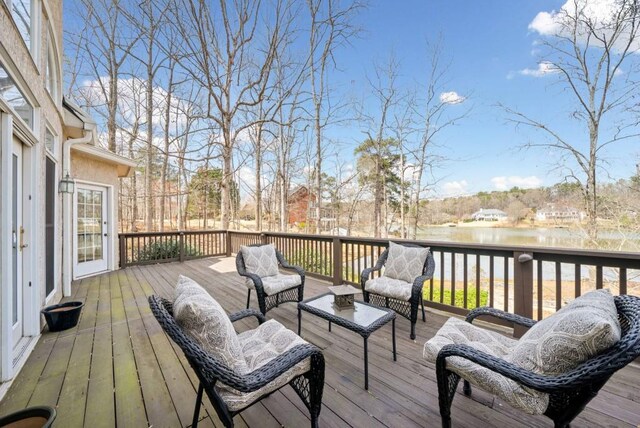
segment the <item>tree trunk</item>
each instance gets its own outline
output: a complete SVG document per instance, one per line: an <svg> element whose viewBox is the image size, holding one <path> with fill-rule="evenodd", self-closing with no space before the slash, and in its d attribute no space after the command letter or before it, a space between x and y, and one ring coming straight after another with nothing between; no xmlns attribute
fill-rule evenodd
<svg viewBox="0 0 640 428"><path fill-rule="evenodd" d="M223 164L223 170L221 184L221 225L222 229L227 230L229 227L231 200L231 194L230 190L232 177L232 163L233 145L231 139L230 123L228 119L223 121L226 123L222 130L223 134L223 150L222 154Z"/></svg>
<svg viewBox="0 0 640 428"><path fill-rule="evenodd" d="M258 125L255 148L255 187L256 199L255 201L256 205L255 210L256 228L257 232L262 230L262 197L261 176L262 172L261 168L262 164L261 140L262 136L262 125Z"/></svg>
<svg viewBox="0 0 640 428"><path fill-rule="evenodd" d="M169 74L166 105L164 131L164 147L163 160L161 174L160 216L160 231L164 231L166 192L166 185L168 169L169 152L170 144L170 129L171 109L173 82L173 75L174 71L173 62L171 62L169 66Z"/></svg>
<svg viewBox="0 0 640 428"><path fill-rule="evenodd" d="M153 231L154 200L152 187L153 171L153 93L153 50L150 44L148 50L149 54L147 68L146 103L147 141L146 166L145 171L145 227L148 232Z"/></svg>
<svg viewBox="0 0 640 428"><path fill-rule="evenodd" d="M380 156L375 156L375 177L374 200L374 238L381 238L382 209L383 201L383 188L381 176Z"/></svg>
<svg viewBox="0 0 640 428"><path fill-rule="evenodd" d="M316 111L315 125L316 129L316 149L317 153L316 158L315 178L316 198L315 216L316 218L316 226L315 230L317 234L321 233L321 216L322 194L322 150L321 137L320 114L320 105L316 104Z"/></svg>

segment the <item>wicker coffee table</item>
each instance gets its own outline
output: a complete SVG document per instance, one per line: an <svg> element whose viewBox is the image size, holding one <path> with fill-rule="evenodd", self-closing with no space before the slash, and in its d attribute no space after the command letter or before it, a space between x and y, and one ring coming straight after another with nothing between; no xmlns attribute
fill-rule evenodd
<svg viewBox="0 0 640 428"><path fill-rule="evenodd" d="M329 331L331 331L331 325L334 323L358 334L364 339L364 359L365 389L368 389L368 337L374 332L379 329L390 321L392 322L392 336L393 360L396 361L395 312L389 309L378 307L364 302L356 301L353 309L344 309L340 310L335 307L333 303L334 296L331 292L302 301L298 303L298 336L301 332L301 323L302 311L308 312L329 321Z"/></svg>

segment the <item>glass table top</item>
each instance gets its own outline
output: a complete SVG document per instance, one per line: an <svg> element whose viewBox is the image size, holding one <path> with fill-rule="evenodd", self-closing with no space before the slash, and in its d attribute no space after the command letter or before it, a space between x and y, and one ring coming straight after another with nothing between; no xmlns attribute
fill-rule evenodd
<svg viewBox="0 0 640 428"><path fill-rule="evenodd" d="M305 305L310 306L334 316L339 317L363 327L367 327L375 321L387 315L389 311L387 311L355 301L354 304L355 308L351 309L345 309L339 310L334 305L334 294L328 294L311 300L303 302Z"/></svg>

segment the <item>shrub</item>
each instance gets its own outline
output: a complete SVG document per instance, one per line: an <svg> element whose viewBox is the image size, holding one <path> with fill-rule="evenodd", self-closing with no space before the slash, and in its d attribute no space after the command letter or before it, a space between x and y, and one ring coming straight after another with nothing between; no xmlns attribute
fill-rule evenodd
<svg viewBox="0 0 640 428"><path fill-rule="evenodd" d="M173 240L159 241L155 241L145 245L139 255L138 261L156 261L170 259L176 259L180 257L180 248L179 241L172 239ZM187 257L200 255L200 252L195 248L185 245L184 248L184 256Z"/></svg>
<svg viewBox="0 0 640 428"><path fill-rule="evenodd" d="M329 255L322 255L321 253L314 251L308 251L306 252L294 252L289 261L290 264L297 265L303 268L307 272L328 276L333 276L333 265Z"/></svg>
<svg viewBox="0 0 640 428"><path fill-rule="evenodd" d="M440 302L440 287L438 281L434 281L433 294L433 300L430 299L430 287L426 283L423 289L423 296L426 301ZM470 285L467 291L467 308L472 309L476 307L476 288ZM464 308L464 289L456 289L454 298L455 306L456 307ZM489 299L489 293L485 290L480 290L480 306L487 306ZM445 304L450 305L451 301L451 290L445 288L442 301Z"/></svg>

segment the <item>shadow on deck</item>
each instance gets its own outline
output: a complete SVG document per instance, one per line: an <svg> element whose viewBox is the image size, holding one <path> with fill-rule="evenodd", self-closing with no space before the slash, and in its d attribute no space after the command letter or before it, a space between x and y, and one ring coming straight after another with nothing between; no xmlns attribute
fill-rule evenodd
<svg viewBox="0 0 640 428"><path fill-rule="evenodd" d="M86 302L77 328L58 333L45 332L0 405L0 415L34 405L57 406L58 416L55 425L61 427L96 426L168 427L187 426L191 423L197 380L181 352L165 335L151 314L146 297L155 294L170 298L179 273L190 276L208 289L229 313L243 309L246 302L246 289L235 270L233 259L221 257L169 264L134 267L78 281L74 285L75 298ZM422 359L422 346L446 320L446 316L429 310L426 323L418 320L416 341L409 340L409 322L400 316L397 321L398 361L392 362L390 325L374 333L369 340L369 358L370 368L369 391L364 390L362 342L356 334L338 327L329 332L325 321L309 314L303 314L302 337L323 349L326 361L325 386L320 426L393 427L436 426L440 425L435 368ZM640 426L640 366L631 365L616 374L575 422L574 426ZM525 415L476 388L471 399L457 394L453 406L453 425L461 427L496 426L552 426L546 418ZM236 426L275 427L294 427L309 426L308 412L293 390L286 387L235 417ZM296 304L286 303L267 314L293 330L297 329ZM206 398L199 426L221 426L210 403ZM304 298L325 292L328 283L308 278ZM256 327L253 320L236 323L240 330ZM258 305L252 295L252 307Z"/></svg>

